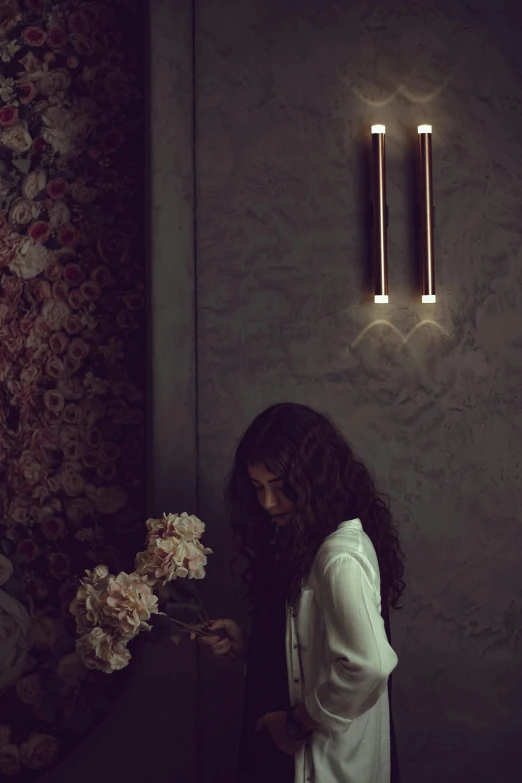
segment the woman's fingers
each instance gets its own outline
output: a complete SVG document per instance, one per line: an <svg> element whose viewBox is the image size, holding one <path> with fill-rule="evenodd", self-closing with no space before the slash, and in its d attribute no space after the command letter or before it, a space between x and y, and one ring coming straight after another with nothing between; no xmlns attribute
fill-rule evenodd
<svg viewBox="0 0 522 783"><path fill-rule="evenodd" d="M210 636L206 635L208 636L200 636L199 638L199 642L203 645L212 647L214 645L218 642L222 640L220 636Z"/></svg>
<svg viewBox="0 0 522 783"><path fill-rule="evenodd" d="M217 657L223 657L228 656L231 651L232 646L229 640L223 640L223 645L225 646L220 646L216 645L213 650L214 656Z"/></svg>
<svg viewBox="0 0 522 783"><path fill-rule="evenodd" d="M231 643L229 639L223 639L218 642L212 646L213 652L217 654L223 651L230 651Z"/></svg>

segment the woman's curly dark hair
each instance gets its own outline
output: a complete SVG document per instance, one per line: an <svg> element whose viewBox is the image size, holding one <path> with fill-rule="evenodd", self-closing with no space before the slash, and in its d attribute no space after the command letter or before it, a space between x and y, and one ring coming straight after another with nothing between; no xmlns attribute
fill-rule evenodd
<svg viewBox="0 0 522 783"><path fill-rule="evenodd" d="M325 416L307 406L293 403L280 403L270 407L256 417L241 439L236 451L234 465L226 484L225 499L236 546L247 561L243 576L248 587L248 597L254 606L261 606L283 592L291 603L297 599L302 581L310 571L316 552L325 538L337 529L341 522L359 518L376 551L380 568L382 601L396 609L405 584L402 578L404 573L403 558L398 532L394 527L386 499L376 491L373 479L364 464L355 457L351 448L337 427ZM274 533L269 514L260 505L248 474L248 465L263 463L270 472L282 478L284 494L296 505L291 524L278 530L276 547L270 544Z"/></svg>

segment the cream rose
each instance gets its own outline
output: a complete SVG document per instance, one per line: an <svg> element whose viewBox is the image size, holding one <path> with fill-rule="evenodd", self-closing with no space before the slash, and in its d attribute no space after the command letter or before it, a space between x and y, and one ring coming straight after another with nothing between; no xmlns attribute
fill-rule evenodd
<svg viewBox="0 0 522 783"><path fill-rule="evenodd" d="M71 219L71 213L67 205L62 201L55 201L49 209L49 222L53 229L69 223Z"/></svg>
<svg viewBox="0 0 522 783"><path fill-rule="evenodd" d="M57 93L65 91L71 84L71 78L67 69L61 68L57 68L47 72L37 83L38 92L46 97L49 97Z"/></svg>
<svg viewBox="0 0 522 783"><path fill-rule="evenodd" d="M33 278L42 272L47 268L49 256L47 249L43 246L34 242L28 237L23 239L21 244L17 250L17 254L15 258L9 266L10 270L15 274L23 279L29 279Z"/></svg>
<svg viewBox="0 0 522 783"><path fill-rule="evenodd" d="M7 557L0 553L0 586L1 586L8 582L11 577L13 573L13 566L11 562Z"/></svg>
<svg viewBox="0 0 522 783"><path fill-rule="evenodd" d="M4 129L0 134L0 144L15 153L27 152L32 147L32 140L31 136L26 128L23 124L19 124Z"/></svg>
<svg viewBox="0 0 522 783"><path fill-rule="evenodd" d="M19 198L14 201L9 212L9 222L16 226L24 226L38 219L40 212L40 205L24 198Z"/></svg>
<svg viewBox="0 0 522 783"><path fill-rule="evenodd" d="M54 736L45 734L33 733L20 747L20 755L22 763L28 768L32 770L40 770L47 766L54 759L57 754L59 745L57 740Z"/></svg>
<svg viewBox="0 0 522 783"><path fill-rule="evenodd" d="M64 302L53 298L46 301L42 307L42 315L52 331L56 331L60 330L65 319L70 315L71 311L68 305Z"/></svg>
<svg viewBox="0 0 522 783"><path fill-rule="evenodd" d="M77 466L73 463L65 463L62 467L59 474L61 485L66 495L72 497L80 495L83 491L85 484L85 480L79 471L79 466Z"/></svg>
<svg viewBox="0 0 522 783"><path fill-rule="evenodd" d="M33 200L45 189L47 181L47 176L45 171L41 169L38 169L27 174L22 183L21 189L24 199Z"/></svg>
<svg viewBox="0 0 522 783"><path fill-rule="evenodd" d="M97 199L98 192L96 188L87 185L85 181L80 178L71 184L71 195L74 201L83 204L88 204L93 202Z"/></svg>
<svg viewBox="0 0 522 783"><path fill-rule="evenodd" d="M19 678L24 669L25 662L29 647L29 636L31 620L24 606L16 599L0 588L0 692L8 687Z"/></svg>
<svg viewBox="0 0 522 783"><path fill-rule="evenodd" d="M107 487L97 487L95 495L93 499L94 504L97 511L102 514L107 515L113 514L125 507L128 500L126 493L122 488L116 485L112 485Z"/></svg>

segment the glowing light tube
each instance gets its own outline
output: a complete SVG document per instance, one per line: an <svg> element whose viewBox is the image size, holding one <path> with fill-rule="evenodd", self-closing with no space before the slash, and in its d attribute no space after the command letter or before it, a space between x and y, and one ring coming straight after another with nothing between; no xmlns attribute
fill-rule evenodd
<svg viewBox="0 0 522 783"><path fill-rule="evenodd" d="M372 236L375 292L375 303L388 304L388 275L387 250L386 184L385 155L385 125L373 125L371 129L372 135L372 195L373 217Z"/></svg>
<svg viewBox="0 0 522 783"><path fill-rule="evenodd" d="M427 125L418 125L419 143L419 194L420 216L420 250L422 269L422 304L431 304L436 302L435 282L434 247L434 217L432 171L432 125Z"/></svg>

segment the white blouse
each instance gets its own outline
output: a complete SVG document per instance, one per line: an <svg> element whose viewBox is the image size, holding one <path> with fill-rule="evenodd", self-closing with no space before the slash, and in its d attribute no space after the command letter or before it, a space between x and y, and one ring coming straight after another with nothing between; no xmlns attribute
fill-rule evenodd
<svg viewBox="0 0 522 783"><path fill-rule="evenodd" d="M357 519L342 523L321 545L295 611L287 604L286 653L291 705L304 702L309 714L320 726L295 756L295 783L390 783L390 733L387 682L399 659L388 642L381 613L379 565L373 545Z"/></svg>

